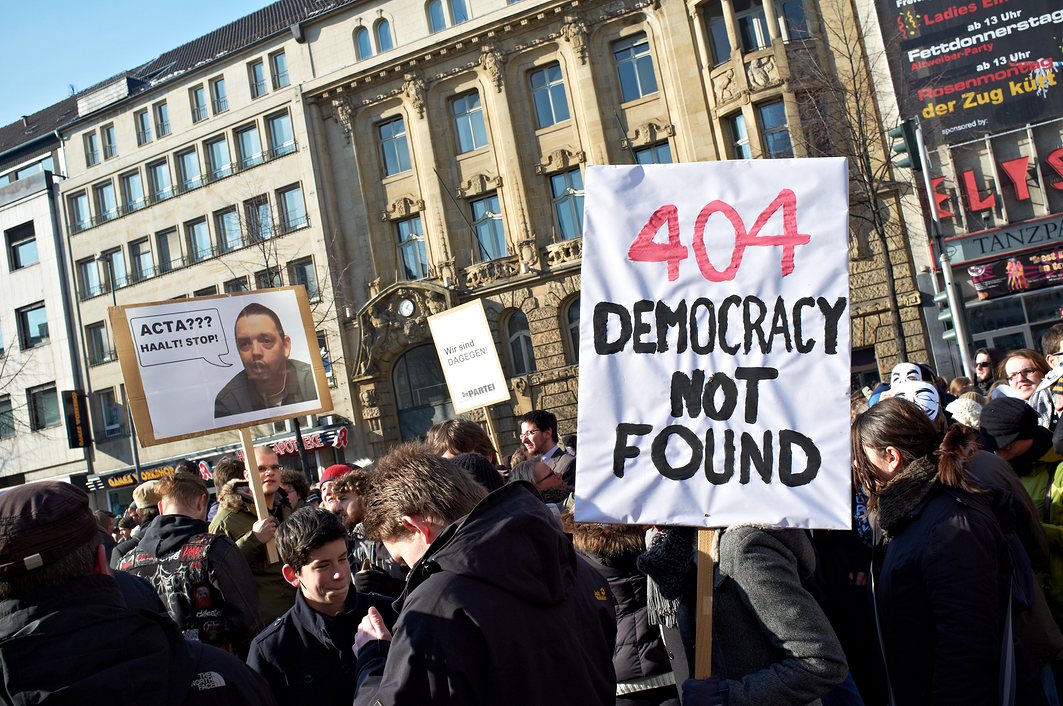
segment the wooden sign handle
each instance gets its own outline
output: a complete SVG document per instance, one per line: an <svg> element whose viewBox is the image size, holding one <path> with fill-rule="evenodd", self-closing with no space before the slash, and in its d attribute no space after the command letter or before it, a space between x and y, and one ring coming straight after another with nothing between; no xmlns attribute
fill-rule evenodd
<svg viewBox="0 0 1063 706"><path fill-rule="evenodd" d="M710 529L698 529L697 559L697 602L695 658L694 679L705 679L711 676L712 664L712 641L714 569L715 563L711 555L711 549L717 531Z"/></svg>
<svg viewBox="0 0 1063 706"><path fill-rule="evenodd" d="M501 464L502 455L502 451L499 445L496 430L495 430L489 406L482 407L486 423L488 434L496 452L496 465Z"/></svg>
<svg viewBox="0 0 1063 706"><path fill-rule="evenodd" d="M248 478L253 497L258 521L269 517L269 510L266 506L262 483L258 471L254 446L249 428L243 427L240 432ZM270 539L265 545L269 562L274 563L280 561L275 539Z"/></svg>

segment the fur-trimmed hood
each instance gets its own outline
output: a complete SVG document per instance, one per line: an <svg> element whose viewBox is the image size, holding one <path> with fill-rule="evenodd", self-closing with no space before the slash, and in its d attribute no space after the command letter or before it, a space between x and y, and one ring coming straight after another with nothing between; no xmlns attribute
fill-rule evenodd
<svg viewBox="0 0 1063 706"><path fill-rule="evenodd" d="M249 487L248 481L237 478L229 481L218 491L217 498L220 505L231 512L241 512L249 503L253 511L254 502Z"/></svg>
<svg viewBox="0 0 1063 706"><path fill-rule="evenodd" d="M645 528L640 526L598 524L594 523L575 523L570 513L565 513L564 522L566 532L571 532L575 548L582 553L609 559L613 559L645 551Z"/></svg>

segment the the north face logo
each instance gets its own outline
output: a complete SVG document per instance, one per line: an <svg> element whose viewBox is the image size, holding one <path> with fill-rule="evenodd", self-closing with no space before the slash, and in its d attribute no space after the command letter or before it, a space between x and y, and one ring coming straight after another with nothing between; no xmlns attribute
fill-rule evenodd
<svg viewBox="0 0 1063 706"><path fill-rule="evenodd" d="M219 673L212 671L199 673L192 681L192 687L199 691L203 691L225 687L226 683L223 677Z"/></svg>

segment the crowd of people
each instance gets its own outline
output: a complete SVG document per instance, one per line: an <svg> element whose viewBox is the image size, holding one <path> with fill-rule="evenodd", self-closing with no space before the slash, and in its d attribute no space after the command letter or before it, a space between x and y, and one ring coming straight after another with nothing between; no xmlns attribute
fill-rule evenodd
<svg viewBox="0 0 1063 706"><path fill-rule="evenodd" d="M34 482L0 493L0 703L313 704L594 704L628 706L1024 704L1059 705L1063 637L1063 323L1044 334L1041 350L977 351L974 379L941 380L928 365L904 362L893 368L889 382L852 394L853 530L844 532L741 525L718 531L713 541L712 662L709 678L693 678L699 611L695 532L690 528L614 526L573 521L576 436L561 438L555 415L538 409L519 418L519 449L503 456L478 424L456 418L435 425L425 441L401 444L373 462L331 466L313 483L300 471L284 467L271 447L257 447L253 459L224 458L213 468L213 490L189 461L164 478L139 485L124 516L90 508L88 495L65 482ZM268 513L256 513L252 481L259 483Z"/></svg>

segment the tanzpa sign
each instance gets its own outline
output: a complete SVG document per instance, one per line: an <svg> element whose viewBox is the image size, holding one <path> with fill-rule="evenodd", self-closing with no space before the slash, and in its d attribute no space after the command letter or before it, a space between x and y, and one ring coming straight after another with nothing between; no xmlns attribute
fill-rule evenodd
<svg viewBox="0 0 1063 706"><path fill-rule="evenodd" d="M738 161L641 167L592 167L588 169L581 301L580 360L576 517L578 521L718 527L745 522L820 528L850 527L849 340L846 161L842 159Z"/></svg>

